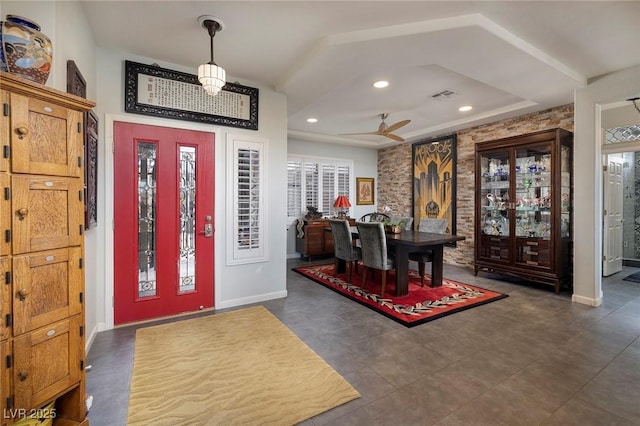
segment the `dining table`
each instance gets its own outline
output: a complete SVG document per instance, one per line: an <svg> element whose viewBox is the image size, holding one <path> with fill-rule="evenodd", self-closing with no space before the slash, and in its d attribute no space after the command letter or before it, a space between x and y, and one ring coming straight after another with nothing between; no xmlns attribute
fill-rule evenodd
<svg viewBox="0 0 640 426"><path fill-rule="evenodd" d="M439 287L442 285L443 273L443 260L444 246L459 241L465 240L464 236L423 232L412 230L403 230L399 233L386 232L387 249L393 247L396 269L396 297L400 297L408 295L409 269L409 253L422 252L427 250L431 250L433 254L431 277L431 288ZM358 231L356 226L351 226L350 228L354 240L358 238Z"/></svg>
<svg viewBox="0 0 640 426"><path fill-rule="evenodd" d="M388 248L393 247L396 269L396 297L399 297L408 295L409 267L409 253L431 250L433 254L431 277L431 288L439 287L442 285L443 273L443 260L444 246L459 241L465 240L464 236L448 234L429 233L411 230L404 230L399 233L386 233L386 239Z"/></svg>
<svg viewBox="0 0 640 426"><path fill-rule="evenodd" d="M431 287L433 288L442 286L442 277L444 266L444 246L448 244L452 245L457 241L462 241L466 238L460 235L442 234L409 230L404 230L398 233L386 232L387 248L393 247L394 256L396 265L396 297L401 297L409 294L409 254L423 252L428 250L432 252L433 259L431 263ZM358 226L349 226L354 245L358 239ZM341 260L338 264L338 272L344 272L345 268L345 262ZM324 232L331 232L331 228L327 227Z"/></svg>

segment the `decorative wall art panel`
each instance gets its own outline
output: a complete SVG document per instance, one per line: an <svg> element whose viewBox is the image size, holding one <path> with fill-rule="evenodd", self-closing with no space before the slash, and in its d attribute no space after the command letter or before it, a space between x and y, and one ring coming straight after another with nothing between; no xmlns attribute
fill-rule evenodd
<svg viewBox="0 0 640 426"><path fill-rule="evenodd" d="M138 114L190 121L194 121L253 130L258 130L258 89L228 82L215 97L207 93L194 75L162 68L156 65L147 65L125 60L125 111Z"/></svg>
<svg viewBox="0 0 640 426"><path fill-rule="evenodd" d="M414 143L412 148L413 174L412 178L413 186L413 209L414 223L418 226L422 218L436 218L448 220L447 234L456 234L456 134Z"/></svg>

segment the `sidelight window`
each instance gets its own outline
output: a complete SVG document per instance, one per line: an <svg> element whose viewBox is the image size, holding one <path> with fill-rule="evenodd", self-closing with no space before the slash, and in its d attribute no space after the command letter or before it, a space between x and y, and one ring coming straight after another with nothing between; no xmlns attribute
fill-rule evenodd
<svg viewBox="0 0 640 426"><path fill-rule="evenodd" d="M231 200L228 204L232 210L229 215L232 222L227 235L228 243L231 247L232 258L228 259L228 264L252 262L265 260L267 255L266 248L265 216L264 195L266 189L265 174L265 140L229 135L233 145L231 150L233 169L232 181L234 190L230 195Z"/></svg>

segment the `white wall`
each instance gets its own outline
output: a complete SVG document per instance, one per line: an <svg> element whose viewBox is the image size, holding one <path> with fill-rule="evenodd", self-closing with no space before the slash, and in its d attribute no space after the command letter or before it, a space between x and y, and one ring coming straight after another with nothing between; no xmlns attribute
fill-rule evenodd
<svg viewBox="0 0 640 426"><path fill-rule="evenodd" d="M369 205L359 206L355 204L355 177L371 177L375 178L374 184L377 184L377 168L378 150L372 149L339 145L332 143L322 143L290 138L288 144L288 154L292 154L314 156L326 158L331 158L353 160L354 164L354 198L350 200L352 204L351 213L352 217L358 218L365 214L376 210L376 205ZM295 249L295 240L296 236L295 223L287 224L287 257L298 257L299 255ZM373 200L378 200L377 193Z"/></svg>
<svg viewBox="0 0 640 426"><path fill-rule="evenodd" d="M601 110L603 105L624 100L640 94L640 65L603 76L587 86L575 92L574 157L574 185L575 207L574 240L574 291L572 299L577 302L597 306L602 302L602 285L601 281L602 269L601 261L602 257L602 189L601 123Z"/></svg>
<svg viewBox="0 0 640 426"><path fill-rule="evenodd" d="M105 195L105 219L110 224L113 217L113 156L111 145L113 141L112 126L114 121L128 121L159 126L176 127L215 133L215 192L214 235L215 307L219 309L286 296L286 235L285 230L286 206L286 172L287 149L286 130L286 100L284 96L254 82L240 81L241 84L259 88L259 131L254 131L129 114L124 112L124 60L131 60L145 64L158 63L161 67L194 74L196 70L162 62L149 58L138 57L122 52L98 49L97 59L98 69L98 97L100 101L97 109L104 124L104 141L99 168L106 172L100 187ZM226 133L240 134L267 139L267 162L266 214L268 253L268 261L264 262L230 266L226 266L226 211L225 202L229 185L227 177L228 170L226 144ZM110 229L104 228L104 244L97 250L101 251L99 257L104 260L105 279L97 283L99 293L104 295L105 305L101 320L100 329L112 327L113 323L113 312L109 302L113 294L113 238ZM230 76L229 81L237 81Z"/></svg>
<svg viewBox="0 0 640 426"><path fill-rule="evenodd" d="M41 27L41 32L50 38L53 46L53 62L51 71L46 85L62 91L66 91L66 66L67 60L74 60L87 83L87 98L92 100L96 99L95 46L93 35L84 16L81 4L77 2L66 1L62 2L44 1L4 1L0 2L0 14L2 19L9 14L13 14L25 17L38 23Z"/></svg>

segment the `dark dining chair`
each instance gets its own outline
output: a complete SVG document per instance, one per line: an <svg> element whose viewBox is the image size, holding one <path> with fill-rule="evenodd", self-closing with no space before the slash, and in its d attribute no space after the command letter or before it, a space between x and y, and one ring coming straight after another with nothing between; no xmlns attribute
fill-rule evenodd
<svg viewBox="0 0 640 426"><path fill-rule="evenodd" d="M364 215L360 217L359 222L383 222L386 220L390 220L390 216L384 213L372 212L374 213L369 213Z"/></svg>
<svg viewBox="0 0 640 426"><path fill-rule="evenodd" d="M362 254L362 264L363 268L362 277L362 286L365 287L367 274L368 270L380 270L382 275L381 282L381 296L384 296L387 277L387 272L395 268L395 262L393 257L388 254L386 236L383 222L356 222L358 230Z"/></svg>
<svg viewBox="0 0 640 426"><path fill-rule="evenodd" d="M446 234L448 223L448 219L433 219L425 218L420 220L418 231L423 232L442 234ZM429 249L424 251L409 254L409 260L418 262L418 270L420 277L420 283L421 287L424 287L425 268L425 264L433 261L433 251Z"/></svg>
<svg viewBox="0 0 640 426"><path fill-rule="evenodd" d="M341 260L346 263L346 279L350 284L353 270L354 268L357 273L357 267L358 261L362 259L361 248L354 246L352 238L350 226L348 220L330 219L328 221L330 225L334 241L334 276L337 276L338 266Z"/></svg>
<svg viewBox="0 0 640 426"><path fill-rule="evenodd" d="M411 217L391 216L390 220L390 224L392 225L396 225L402 222L403 224L403 229L406 230L412 230L413 228L413 223L414 219L415 218Z"/></svg>

